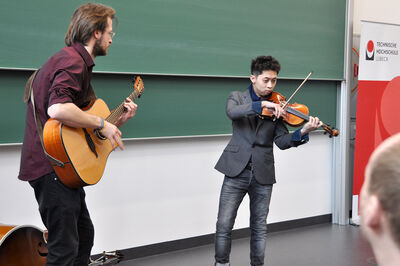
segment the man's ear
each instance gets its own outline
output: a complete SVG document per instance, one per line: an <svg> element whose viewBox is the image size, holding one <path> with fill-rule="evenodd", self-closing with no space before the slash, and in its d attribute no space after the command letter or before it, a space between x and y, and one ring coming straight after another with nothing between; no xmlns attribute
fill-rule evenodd
<svg viewBox="0 0 400 266"><path fill-rule="evenodd" d="M250 79L253 84L256 82L256 76L254 75L250 75Z"/></svg>
<svg viewBox="0 0 400 266"><path fill-rule="evenodd" d="M101 38L102 34L103 33L99 30L95 30L93 33L94 38L97 40Z"/></svg>
<svg viewBox="0 0 400 266"><path fill-rule="evenodd" d="M365 224L372 229L376 231L381 229L382 225L383 217L384 215L381 203L376 195L371 195L368 201L368 206L366 206L368 210L367 213L367 217L363 217L367 220L365 220Z"/></svg>

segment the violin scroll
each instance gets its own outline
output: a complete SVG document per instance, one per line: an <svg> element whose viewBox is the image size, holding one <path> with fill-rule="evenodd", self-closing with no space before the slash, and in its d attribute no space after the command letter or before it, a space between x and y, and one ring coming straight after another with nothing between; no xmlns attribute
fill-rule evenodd
<svg viewBox="0 0 400 266"><path fill-rule="evenodd" d="M323 124L322 127L325 131L324 134L327 134L328 133L330 138L333 137L335 137L339 135L339 131L333 127L332 129L329 125Z"/></svg>

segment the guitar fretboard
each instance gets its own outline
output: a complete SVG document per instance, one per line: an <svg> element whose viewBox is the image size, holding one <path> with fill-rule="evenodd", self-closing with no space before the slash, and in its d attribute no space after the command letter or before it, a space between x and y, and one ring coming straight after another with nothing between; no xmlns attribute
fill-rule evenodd
<svg viewBox="0 0 400 266"><path fill-rule="evenodd" d="M114 109L106 119L106 121L115 125L120 116L122 115L125 110L124 105L124 100L118 107ZM134 90L128 97L129 99L133 101L139 97L142 93L144 89L143 83L141 78L139 77L137 77L135 82L134 85Z"/></svg>

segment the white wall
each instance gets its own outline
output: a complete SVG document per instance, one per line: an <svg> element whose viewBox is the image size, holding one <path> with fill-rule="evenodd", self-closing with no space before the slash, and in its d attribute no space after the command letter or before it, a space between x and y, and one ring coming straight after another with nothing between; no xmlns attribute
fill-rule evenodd
<svg viewBox="0 0 400 266"><path fill-rule="evenodd" d="M96 230L94 253L134 247L207 234L214 233L218 203L218 198L223 176L213 168L230 136L146 140L125 140L126 150L114 152L110 156L103 179L96 185L86 188L88 205ZM275 148L277 183L274 188L268 222L271 223L327 214L331 213L331 169L332 140L320 133L315 133L308 144L284 151ZM43 228L38 212L33 192L28 183L17 180L19 165L20 145L0 146L0 166L2 170L0 192L0 223L13 224L31 224ZM235 228L248 227L248 198L242 204L237 219Z"/></svg>
<svg viewBox="0 0 400 266"><path fill-rule="evenodd" d="M400 24L400 17L399 13L400 5L400 1L396 0L354 0L354 19L353 17L354 25L353 30L355 35L359 35L361 31L361 27L360 20L365 20L379 22L391 23L396 24Z"/></svg>

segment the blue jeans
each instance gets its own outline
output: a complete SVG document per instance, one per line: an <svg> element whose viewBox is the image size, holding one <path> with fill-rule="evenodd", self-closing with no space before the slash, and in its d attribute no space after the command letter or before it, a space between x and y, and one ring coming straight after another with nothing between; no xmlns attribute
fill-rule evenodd
<svg viewBox="0 0 400 266"><path fill-rule="evenodd" d="M266 242L267 222L266 224L272 190L272 185L260 185L255 179L251 170L246 169L237 177L232 178L225 176L221 191L220 198L217 224L216 224L215 247L215 260L217 265L220 264L228 263L231 249L231 234L237 213L237 211L245 195L248 193L250 201L250 227L251 231L250 248L250 260L252 266L264 265L264 258Z"/></svg>

